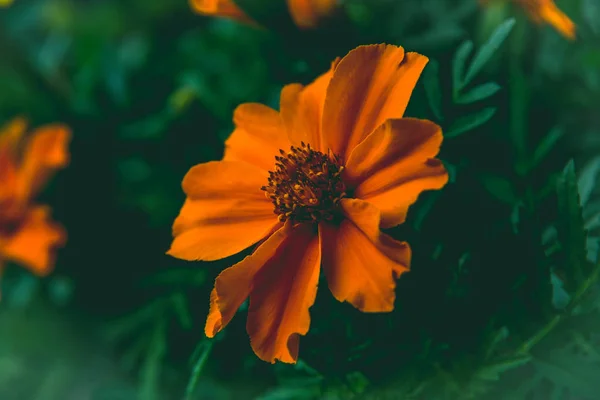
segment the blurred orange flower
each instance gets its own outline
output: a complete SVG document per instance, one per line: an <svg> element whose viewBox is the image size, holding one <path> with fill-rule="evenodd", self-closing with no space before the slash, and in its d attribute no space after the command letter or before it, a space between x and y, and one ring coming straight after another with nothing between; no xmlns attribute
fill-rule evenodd
<svg viewBox="0 0 600 400"><path fill-rule="evenodd" d="M390 45L370 45L356 48L342 59L334 61L330 70L308 85L290 84L282 89L279 112L260 104L242 104L234 112L235 129L227 141L223 160L196 165L185 175L182 186L187 198L173 226L174 239L168 254L184 260L215 260L230 256L258 242L253 253L237 264L224 270L216 279L205 329L206 336L212 337L227 325L243 302L250 297L247 325L253 351L264 361L294 363L298 356L299 336L308 333L310 321L309 310L315 299L321 264L332 294L338 301L347 301L362 312L388 312L394 309L396 279L410 268L411 252L408 243L395 240L379 230L404 223L409 208L423 191L442 188L448 181L447 171L436 156L443 141L440 126L429 121L402 117L414 87L429 59L417 53L405 53L403 48Z"/></svg>
<svg viewBox="0 0 600 400"><path fill-rule="evenodd" d="M35 204L32 201L52 174L58 169L66 166L70 160L67 148L71 135L69 129L61 125L49 125L39 128L25 138L26 124L22 119L15 119L0 130L0 264L5 260L17 262L28 268L37 275L46 275L52 269L54 262L53 250L66 242L66 234L62 228L51 221L49 207Z"/></svg>
<svg viewBox="0 0 600 400"><path fill-rule="evenodd" d="M291 17L299 28L311 28L315 27L320 19L329 15L334 11L337 6L338 0L287 0L288 7ZM190 4L195 11L204 15L225 17L237 20L242 22L256 24L253 20L249 17L235 4L234 0L190 0Z"/></svg>
<svg viewBox="0 0 600 400"><path fill-rule="evenodd" d="M574 40L576 36L576 27L572 20L557 7L553 0L514 0L512 1L523 8L533 22L539 23L546 23L550 25L565 37L569 39ZM487 4L494 0L480 0L483 4Z"/></svg>

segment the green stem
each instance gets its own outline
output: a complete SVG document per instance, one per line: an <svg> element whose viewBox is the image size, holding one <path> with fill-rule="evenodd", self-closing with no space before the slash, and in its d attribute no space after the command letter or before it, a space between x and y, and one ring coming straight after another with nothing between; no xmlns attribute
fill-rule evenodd
<svg viewBox="0 0 600 400"><path fill-rule="evenodd" d="M600 276L600 263L599 261L594 270L578 289L571 300L568 307L563 313L556 315L539 331L520 346L516 352L517 355L524 355L529 353L532 348L540 342L558 326L563 321L570 316L575 308L588 291L597 281Z"/></svg>

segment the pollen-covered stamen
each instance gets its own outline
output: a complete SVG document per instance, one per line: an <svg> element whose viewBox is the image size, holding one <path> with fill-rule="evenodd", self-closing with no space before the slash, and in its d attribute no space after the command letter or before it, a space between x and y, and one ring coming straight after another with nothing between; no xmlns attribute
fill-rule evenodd
<svg viewBox="0 0 600 400"><path fill-rule="evenodd" d="M323 220L332 220L339 212L339 201L346 196L344 183L340 174L344 168L337 156L331 153L327 154L314 150L309 145L302 142L301 148L292 146L289 152L280 149L281 156L275 156L276 162L274 171L269 172L268 184L261 188L272 201L275 207L275 213L279 215L279 220L284 221L288 219L297 222L317 222Z"/></svg>

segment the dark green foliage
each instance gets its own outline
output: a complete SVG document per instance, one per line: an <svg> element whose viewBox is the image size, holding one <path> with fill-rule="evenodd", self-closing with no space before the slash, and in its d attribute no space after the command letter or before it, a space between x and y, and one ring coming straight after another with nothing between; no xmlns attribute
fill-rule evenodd
<svg viewBox="0 0 600 400"><path fill-rule="evenodd" d="M12 264L3 270L0 328L0 398L68 399L72 386L102 376L83 391L95 400L294 399L371 399L456 400L595 399L600 391L600 290L598 286L600 237L600 128L597 110L600 99L600 32L592 1L557 1L577 21L580 40L570 43L550 29L530 23L521 12L502 5L481 9L475 0L350 0L318 29L303 31L293 25L284 0L237 1L264 29L191 13L187 0L120 1L22 0L0 11L0 122L23 114L35 125L60 120L74 131L71 166L53 180L39 201L52 205L54 218L68 228L69 244L59 255L55 275L40 281ZM413 253L412 269L398 281L394 313L367 315L334 300L323 279L311 315L311 329L301 342L297 365L265 364L252 353L246 331L246 302L225 330L210 340L202 333L214 279L221 270L238 262L253 249L221 261L188 263L165 255L171 240L171 225L185 199L180 181L192 165L219 159L232 128L232 112L242 102L259 102L278 109L280 87L291 82L307 83L328 69L331 61L360 44L395 43L431 59L411 98L406 116L431 119L442 126L445 137L440 156L451 177L444 190L424 193L410 209L406 223L385 232L410 243ZM60 319L71 319L78 335L90 340L88 346L75 346L70 329L58 329ZM116 362L84 373L90 356L99 353ZM102 373L113 368L117 379Z"/></svg>

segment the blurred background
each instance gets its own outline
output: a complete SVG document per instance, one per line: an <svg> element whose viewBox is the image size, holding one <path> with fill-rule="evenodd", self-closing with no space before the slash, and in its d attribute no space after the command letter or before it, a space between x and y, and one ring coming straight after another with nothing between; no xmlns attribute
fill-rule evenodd
<svg viewBox="0 0 600 400"><path fill-rule="evenodd" d="M294 25L283 2L275 0L239 1L263 28L195 14L186 0L13 0L0 4L0 124L22 115L34 127L51 122L65 122L73 131L70 166L54 178L41 197L70 234L67 246L60 250L54 273L42 280L15 264L3 271L0 311L0 398L8 400L99 400L384 398L463 399L597 399L600 353L597 298L573 329L557 330L553 340L534 342L540 360L524 359L519 352L487 369L490 355L504 356L546 328L571 293L549 266L571 266L548 249L560 231L561 210L556 206L556 182L569 158L574 158L585 223L590 232L587 247L589 262L596 262L600 204L596 191L600 163L600 0L560 0L555 3L578 24L578 40L568 41L549 26L534 24L515 3L499 1L485 7L475 0L347 0L314 30L300 30ZM360 44L395 43L432 59L414 93L406 115L437 121L449 133L441 157L448 164L453 180L443 192L423 196L407 223L391 233L410 242L416 254L414 271L399 283L397 309L393 316L363 315L345 304L336 304L327 290L321 290L312 312L311 332L301 340L301 360L296 366L265 364L252 354L245 331L244 309L214 341L202 334L210 290L217 272L241 259L246 253L212 263L187 263L164 255L171 241L171 225L185 199L179 184L190 166L222 157L223 143L232 130L232 110L242 102L259 102L277 108L281 86L293 82L307 83L328 69L330 62ZM459 55L468 40L479 50L507 18L515 18L515 26L467 88L457 87L456 70L473 55ZM481 84L494 84L485 94L466 99L458 93Z"/></svg>

